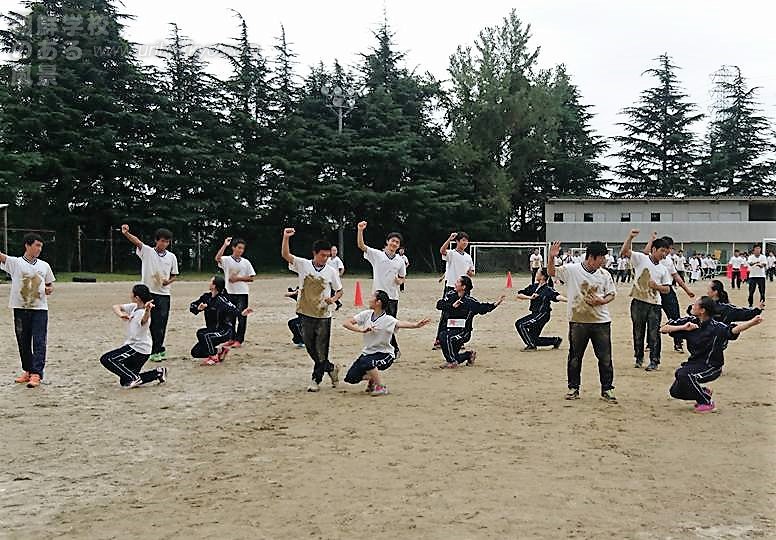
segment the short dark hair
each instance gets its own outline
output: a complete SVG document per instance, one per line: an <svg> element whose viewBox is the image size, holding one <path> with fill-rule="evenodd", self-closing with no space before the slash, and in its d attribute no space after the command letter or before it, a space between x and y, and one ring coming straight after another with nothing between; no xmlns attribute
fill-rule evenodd
<svg viewBox="0 0 776 540"><path fill-rule="evenodd" d="M392 239L392 238L396 238L398 239L400 244L404 243L402 234L398 232L393 231L395 232L390 232L386 237L386 243Z"/></svg>
<svg viewBox="0 0 776 540"><path fill-rule="evenodd" d="M313 253L318 253L321 251L330 250L332 246L331 242L321 239L315 241L312 246Z"/></svg>
<svg viewBox="0 0 776 540"><path fill-rule="evenodd" d="M668 236L664 236L660 238L665 241L668 245L668 247L670 247L674 245L674 241L672 237Z"/></svg>
<svg viewBox="0 0 776 540"><path fill-rule="evenodd" d="M223 276L219 275L215 275L212 279L213 279L214 285L220 294L221 293L225 291L225 279Z"/></svg>
<svg viewBox="0 0 776 540"><path fill-rule="evenodd" d="M670 246L667 241L662 238L657 238L659 239L654 240L651 247L653 249L669 248Z"/></svg>
<svg viewBox="0 0 776 540"><path fill-rule="evenodd" d="M585 259L592 258L601 256L605 256L608 252L608 247L602 242L598 241L594 241L587 244L586 255Z"/></svg>
<svg viewBox="0 0 776 540"><path fill-rule="evenodd" d="M151 293L149 288L144 284L137 284L133 286L132 291L133 296L137 297L145 303L151 301L153 297Z"/></svg>
<svg viewBox="0 0 776 540"><path fill-rule="evenodd" d="M459 231L455 239L457 241L464 239L470 240L470 239L469 235L465 232L461 231L460 233Z"/></svg>
<svg viewBox="0 0 776 540"><path fill-rule="evenodd" d="M465 288L467 293L470 292L473 288L473 283L470 277L466 275L462 275L459 279L461 280L461 282Z"/></svg>
<svg viewBox="0 0 776 540"><path fill-rule="evenodd" d="M24 235L23 241L25 246L29 246L33 245L37 241L43 243L43 238L39 234L35 233L28 233Z"/></svg>
<svg viewBox="0 0 776 540"><path fill-rule="evenodd" d="M699 299L700 306L707 314L709 317L713 317L716 314L717 308L716 302L712 298L708 296L704 296Z"/></svg>
<svg viewBox="0 0 776 540"><path fill-rule="evenodd" d="M762 251L762 246L759 244L755 244L752 249L754 250L756 248L760 248Z"/></svg>
<svg viewBox="0 0 776 540"><path fill-rule="evenodd" d="M165 228L160 228L155 231L155 240L165 239L166 240L172 240L173 235L171 231Z"/></svg>
<svg viewBox="0 0 776 540"><path fill-rule="evenodd" d="M378 290L374 293L377 300L380 301L382 309L385 310L389 304L389 298L388 293L382 290Z"/></svg>
<svg viewBox="0 0 776 540"><path fill-rule="evenodd" d="M231 245L233 248L239 245L240 244L246 245L246 241L244 239L240 238L236 238L232 240Z"/></svg>

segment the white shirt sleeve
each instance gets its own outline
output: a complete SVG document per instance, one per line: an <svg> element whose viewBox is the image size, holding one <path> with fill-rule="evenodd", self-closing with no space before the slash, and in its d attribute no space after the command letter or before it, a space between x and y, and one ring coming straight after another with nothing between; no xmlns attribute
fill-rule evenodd
<svg viewBox="0 0 776 540"><path fill-rule="evenodd" d="M50 265L47 264L46 272L45 277L44 284L48 284L52 283L56 281L56 279L50 266Z"/></svg>
<svg viewBox="0 0 776 540"><path fill-rule="evenodd" d="M361 327L365 327L367 320L369 320L371 312L370 310L365 310L358 313L354 316L354 320L355 320L357 325Z"/></svg>
<svg viewBox="0 0 776 540"><path fill-rule="evenodd" d="M172 256L171 277L179 275L178 263L177 258L174 254L167 252Z"/></svg>
<svg viewBox="0 0 776 540"><path fill-rule="evenodd" d="M332 275L331 286L335 292L339 291L339 290L343 289L338 270L332 269L333 270Z"/></svg>
<svg viewBox="0 0 776 540"><path fill-rule="evenodd" d="M248 269L248 276L252 277L257 275L251 263L249 262L247 263Z"/></svg>
<svg viewBox="0 0 776 540"><path fill-rule="evenodd" d="M365 250L364 253L364 259L368 260L370 263L375 264L379 255L380 251L376 249L367 246L366 252Z"/></svg>

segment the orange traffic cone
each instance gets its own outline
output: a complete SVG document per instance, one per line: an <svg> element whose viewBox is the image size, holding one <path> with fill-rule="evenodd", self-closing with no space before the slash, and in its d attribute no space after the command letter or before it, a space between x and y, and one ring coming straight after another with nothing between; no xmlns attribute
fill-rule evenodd
<svg viewBox="0 0 776 540"><path fill-rule="evenodd" d="M512 280L511 272L509 270L507 273L506 284L506 288L511 288L513 287Z"/></svg>
<svg viewBox="0 0 776 540"><path fill-rule="evenodd" d="M355 289L355 295L354 306L358 307L362 307L364 305L363 302L361 289L360 282L356 280Z"/></svg>

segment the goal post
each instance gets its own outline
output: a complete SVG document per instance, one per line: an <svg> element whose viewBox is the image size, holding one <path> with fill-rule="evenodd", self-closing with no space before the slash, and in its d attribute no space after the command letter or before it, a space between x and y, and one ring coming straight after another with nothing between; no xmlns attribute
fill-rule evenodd
<svg viewBox="0 0 776 540"><path fill-rule="evenodd" d="M547 263L548 244L544 242L471 242L469 245L472 258L477 273L504 273L508 271L514 273L530 273L529 258L535 249L539 249L545 267Z"/></svg>

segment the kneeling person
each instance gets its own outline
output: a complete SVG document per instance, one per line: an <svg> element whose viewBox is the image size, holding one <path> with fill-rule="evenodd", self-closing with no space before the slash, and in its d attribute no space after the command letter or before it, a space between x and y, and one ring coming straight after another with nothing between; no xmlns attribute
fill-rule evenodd
<svg viewBox="0 0 776 540"><path fill-rule="evenodd" d="M516 298L522 300L530 300L530 314L516 321L515 326L519 335L526 345L523 351L536 351L539 346L551 346L556 349L562 344L562 337L541 337L541 333L545 325L549 322L552 309L551 302L567 302L566 298L558 293L548 281L549 276L546 269L540 267L535 276L535 282L517 293Z"/></svg>
<svg viewBox="0 0 776 540"><path fill-rule="evenodd" d="M388 389L382 382L379 372L388 369L392 364L395 358L395 352L391 340L396 329L403 328L420 328L429 323L429 319L423 319L413 323L398 320L387 313L385 308L389 303L390 299L386 291L378 290L369 299L369 310L364 310L342 325L347 329L356 332L363 333L364 346L360 355L349 369L345 377L345 382L352 384L358 384L364 380L368 381L366 391L374 396L378 396L388 394Z"/></svg>

